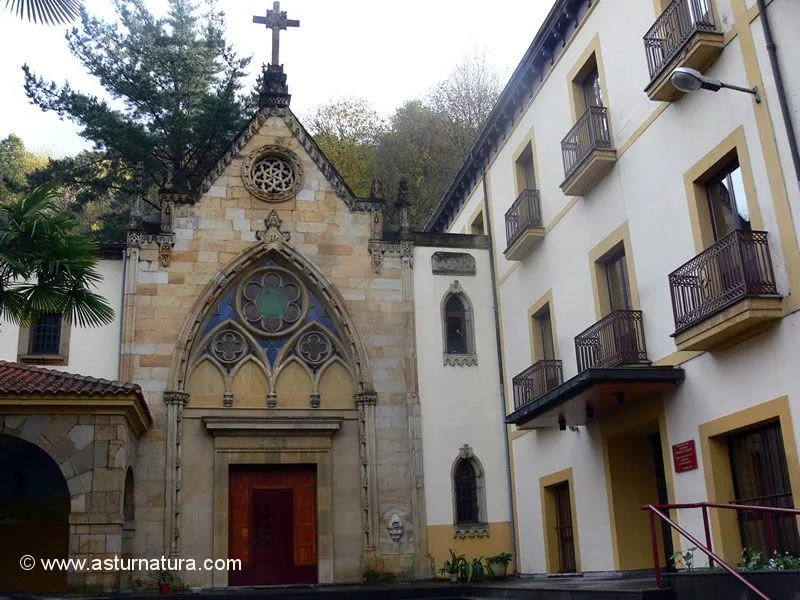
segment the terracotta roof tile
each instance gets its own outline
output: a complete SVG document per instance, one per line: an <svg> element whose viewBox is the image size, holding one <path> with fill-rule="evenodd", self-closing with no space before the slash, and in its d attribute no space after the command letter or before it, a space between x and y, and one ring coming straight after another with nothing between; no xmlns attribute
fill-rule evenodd
<svg viewBox="0 0 800 600"><path fill-rule="evenodd" d="M0 360L0 395L61 394L84 396L104 396L135 395L143 401L142 391L139 385L63 372L44 368Z"/></svg>

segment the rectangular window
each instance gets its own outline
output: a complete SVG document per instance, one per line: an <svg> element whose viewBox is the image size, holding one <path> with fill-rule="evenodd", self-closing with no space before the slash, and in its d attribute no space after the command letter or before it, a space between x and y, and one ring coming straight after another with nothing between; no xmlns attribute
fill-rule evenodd
<svg viewBox="0 0 800 600"><path fill-rule="evenodd" d="M551 316L549 306L544 306L546 307L534 316L535 324L535 331L539 339L538 345L542 352L538 358L542 360L555 360L555 355L552 328Z"/></svg>
<svg viewBox="0 0 800 600"><path fill-rule="evenodd" d="M604 106L602 95L599 72L595 61L583 78L581 82L585 109L591 106Z"/></svg>
<svg viewBox="0 0 800 600"><path fill-rule="evenodd" d="M624 249L605 260L605 273L609 296L610 310L628 310L632 309L630 290L625 252Z"/></svg>
<svg viewBox="0 0 800 600"><path fill-rule="evenodd" d="M474 235L485 235L485 230L483 218L483 213L480 213L470 225L470 233Z"/></svg>
<svg viewBox="0 0 800 600"><path fill-rule="evenodd" d="M529 143L520 155L516 161L516 169L518 190L520 194L524 190L536 190L536 182L533 159L532 148Z"/></svg>
<svg viewBox="0 0 800 600"><path fill-rule="evenodd" d="M733 503L784 508L794 508L780 424L774 422L731 435L727 438L735 498ZM746 511L738 511L739 528L743 547L759 550L770 556L772 545L780 553L789 552L794 555L800 554L800 540L795 517L774 515L768 518L766 513Z"/></svg>
<svg viewBox="0 0 800 600"><path fill-rule="evenodd" d="M708 198L709 210L715 240L718 240L732 231L739 229L747 230L751 229L749 212L742 175L742 170L737 160L734 160L706 182L706 190Z"/></svg>
<svg viewBox="0 0 800 600"><path fill-rule="evenodd" d="M59 314L47 314L38 319L31 329L30 338L30 354L37 355L57 355L60 353L62 316Z"/></svg>

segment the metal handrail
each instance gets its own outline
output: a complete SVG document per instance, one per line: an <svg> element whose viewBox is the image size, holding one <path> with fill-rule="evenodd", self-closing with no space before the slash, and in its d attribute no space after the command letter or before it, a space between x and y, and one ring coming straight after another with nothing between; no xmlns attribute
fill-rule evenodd
<svg viewBox="0 0 800 600"><path fill-rule="evenodd" d="M511 247L528 227L542 227L542 218L539 191L534 189L524 189L517 198L505 214L507 249Z"/></svg>
<svg viewBox="0 0 800 600"><path fill-rule="evenodd" d="M515 409L518 409L555 388L563 382L562 360L540 360L513 377L512 382Z"/></svg>
<svg viewBox="0 0 800 600"><path fill-rule="evenodd" d="M656 531L655 516L657 516L691 542L709 558L709 567L713 567L716 563L763 600L771 600L768 596L763 593L719 556L713 552L708 519L708 508L716 508L780 514L800 515L800 510L794 509L725 503L698 502L698 503L664 504L657 505L651 504L642 506L641 510L647 510L649 514L652 547L657 588L663 588L659 559L658 542ZM705 545L660 511L674 509L683 509L685 508L701 508L703 512L704 531L706 540Z"/></svg>
<svg viewBox="0 0 800 600"><path fill-rule="evenodd" d="M711 3L706 0L673 0L659 16L643 38L651 81L657 78L671 62L693 35L698 32L705 32L716 33L717 29L712 9Z"/></svg>
<svg viewBox="0 0 800 600"><path fill-rule="evenodd" d="M602 106L588 106L561 142L563 163L565 175L565 179L569 179L593 151L600 150L614 150L611 141L606 108Z"/></svg>
<svg viewBox="0 0 800 600"><path fill-rule="evenodd" d="M622 365L648 362L642 317L642 311L626 310L615 310L579 334L574 339L579 374L588 368L612 368Z"/></svg>

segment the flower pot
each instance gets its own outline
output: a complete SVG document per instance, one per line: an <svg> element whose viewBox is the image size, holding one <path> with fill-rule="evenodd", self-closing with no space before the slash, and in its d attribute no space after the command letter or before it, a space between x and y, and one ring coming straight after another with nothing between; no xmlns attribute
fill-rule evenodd
<svg viewBox="0 0 800 600"><path fill-rule="evenodd" d="M168 595L170 592L170 584L168 583L163 583L159 584L159 594L162 595Z"/></svg>
<svg viewBox="0 0 800 600"><path fill-rule="evenodd" d="M490 562L489 565L493 578L498 579L505 578L507 571L507 564L498 562Z"/></svg>

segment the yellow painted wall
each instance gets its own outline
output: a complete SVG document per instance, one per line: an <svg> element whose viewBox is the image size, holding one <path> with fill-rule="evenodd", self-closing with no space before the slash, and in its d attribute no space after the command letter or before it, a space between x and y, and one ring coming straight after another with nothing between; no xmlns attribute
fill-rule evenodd
<svg viewBox="0 0 800 600"><path fill-rule="evenodd" d="M643 504L658 504L658 496L654 462L651 443L645 436L635 435L622 435L607 438L611 477L614 517L619 555L619 569L624 570L647 569L652 567L652 548L648 512L640 510ZM663 547L661 527L657 527L661 561L664 565Z"/></svg>
<svg viewBox="0 0 800 600"><path fill-rule="evenodd" d="M449 524L445 525L433 525L427 527L429 553L433 558L437 577L444 562L450 558L449 550L454 549L457 554L463 554L468 560L475 557L496 555L502 552L512 552L510 522L495 522L489 524L490 532L489 537L460 539L453 537L453 526Z"/></svg>

